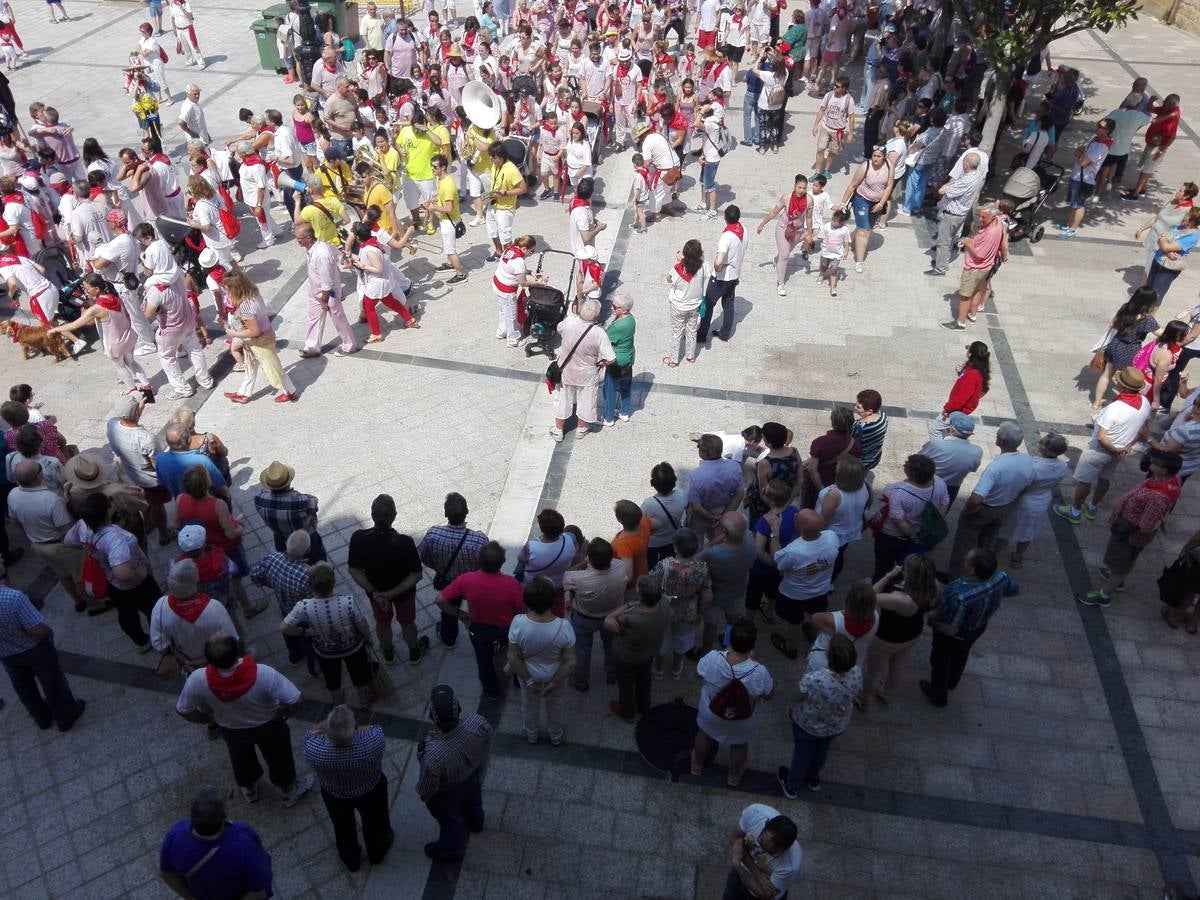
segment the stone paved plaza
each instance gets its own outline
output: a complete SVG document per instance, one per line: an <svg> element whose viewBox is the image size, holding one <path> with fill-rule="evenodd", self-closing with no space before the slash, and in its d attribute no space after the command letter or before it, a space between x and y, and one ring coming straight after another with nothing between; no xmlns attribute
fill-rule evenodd
<svg viewBox="0 0 1200 900"><path fill-rule="evenodd" d="M38 730L0 679L0 897L159 898L169 894L156 877L159 840L202 784L230 794L229 815L256 827L273 856L278 898L719 898L730 832L747 802L770 802L797 821L806 865L796 897L1155 897L1168 879L1193 890L1200 877L1200 642L1161 623L1153 578L1200 526L1198 490L1186 489L1163 536L1145 553L1127 590L1106 610L1080 607L1072 597L1091 586L1107 535L1102 521L1075 528L1053 517L1017 574L1023 590L995 616L948 708L933 709L916 688L927 667L924 637L898 697L859 715L834 746L820 793L784 800L771 773L791 756L784 706L803 669L760 640L759 655L779 686L750 752L750 771L739 790L724 787L724 753L706 777L672 780L640 759L630 727L607 711L611 694L597 675L588 694L571 693L567 744L558 748L524 742L518 700L482 701L469 646L436 647L420 666L391 669L399 691L368 716L386 729L396 845L383 864L349 875L337 858L326 812L315 795L283 811L270 788L252 808L237 796L225 749L173 713L178 684L163 685L109 617L82 618L29 555L12 569L10 582L46 600L46 612L85 717L66 735ZM296 467L296 486L321 498L321 529L343 589L361 596L344 570L348 541L380 491L396 497L399 529L417 537L440 520L444 493L457 489L470 500L470 523L517 552L538 510L552 504L589 536L614 534L613 501L648 496L650 466L665 458L685 475L696 463L690 434L776 420L794 429L799 448L826 429L829 410L868 386L880 390L892 421L876 484L894 481L948 392L965 337L938 328L958 279L924 277L930 234L923 220L896 220L873 237L865 273L849 273L836 300L810 275L792 274L786 299L775 296L771 233L750 243L733 341L702 352L696 366L664 367L668 329L664 277L683 241L698 236L711 254L720 228L691 212L631 235L624 205L629 155L603 161L600 253L614 285L635 297L638 332L633 420L578 442L551 443L543 358L528 359L492 339L494 308L482 228L468 232L468 283L447 290L434 251L405 264L426 307L421 331L398 331L352 358L300 359L306 305L302 251L289 236L269 252L254 250L247 229L240 248L274 315L286 367L303 394L296 404L229 405L229 358L217 363L218 387L186 401L232 451L234 509L253 527L258 473L275 458ZM1078 238L1018 245L996 281L997 300L966 338L987 340L998 363L975 439L991 458L996 424L1015 418L1031 444L1049 428L1068 436L1074 461L1089 435L1090 349L1140 273L1141 249L1131 234L1200 163L1200 138L1185 122L1146 203L1091 207ZM36 3L20 3L21 32L32 59L11 77L19 109L37 98L56 105L78 136L95 135L110 154L138 139L119 76L144 8L131 2L70 2L73 23L49 26ZM499 728L484 780L487 830L472 838L462 866L431 865L420 850L436 828L413 792L428 690L444 680ZM1198 102L1195 39L1146 19L1112 35L1081 33L1052 47L1053 58L1082 70L1087 104L1063 151L1123 98L1135 73L1149 77L1152 93L1180 92L1186 117ZM204 71L167 68L177 98L189 79L202 86L210 130L220 138L236 133L238 107L288 109L290 90L256 65L249 5L195 0L200 38L211 65ZM55 365L44 357L27 362L5 341L0 359L8 383L27 381L73 442L100 446L115 387L110 366L95 352ZM736 201L752 227L811 162L814 99L790 102L788 143L776 158L740 148L720 164L721 203ZM293 743L327 711L324 686L287 661L273 605L249 626L255 655L293 678L309 700L292 729ZM515 230L564 249L565 207L549 202L522 206ZM691 666L682 681L654 682L656 703L698 698ZM869 537L852 547L841 585L870 573ZM1198 277L1184 273L1162 312L1194 303ZM429 579L420 586L418 626L433 636ZM159 401L143 419L152 431L165 425L173 404ZM246 532L251 561L271 547L262 527ZM849 175L845 154L829 188L839 198ZM1120 493L1140 476L1131 460L1113 487ZM693 167L683 182L689 206L698 199ZM172 123L165 142L176 157L183 143ZM566 267L548 256L546 267L561 286ZM740 131L740 85L729 120ZM154 550L160 584L168 555Z"/></svg>

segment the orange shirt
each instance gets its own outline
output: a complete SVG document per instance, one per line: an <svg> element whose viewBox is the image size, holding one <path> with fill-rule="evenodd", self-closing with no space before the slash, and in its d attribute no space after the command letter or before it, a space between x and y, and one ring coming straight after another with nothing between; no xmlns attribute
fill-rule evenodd
<svg viewBox="0 0 1200 900"><path fill-rule="evenodd" d="M648 546L651 530L651 519L647 516L642 517L636 536L623 531L618 533L611 541L614 557L630 560L631 575L627 583L627 589L635 589L638 578L649 573L647 557Z"/></svg>

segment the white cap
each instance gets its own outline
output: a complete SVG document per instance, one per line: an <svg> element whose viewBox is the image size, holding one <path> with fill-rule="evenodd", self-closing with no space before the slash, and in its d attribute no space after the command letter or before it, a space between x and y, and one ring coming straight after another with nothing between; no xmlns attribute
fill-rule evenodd
<svg viewBox="0 0 1200 900"><path fill-rule="evenodd" d="M629 61L632 57L632 51L628 48L623 48L618 51L617 58L620 61Z"/></svg>
<svg viewBox="0 0 1200 900"><path fill-rule="evenodd" d="M36 190L39 186L39 182L36 177L29 175L24 175L18 178L19 185L24 188L30 190Z"/></svg>
<svg viewBox="0 0 1200 900"><path fill-rule="evenodd" d="M185 525L178 533L177 542L180 549L185 552L193 552L202 549L206 542L206 530L203 525L195 524Z"/></svg>

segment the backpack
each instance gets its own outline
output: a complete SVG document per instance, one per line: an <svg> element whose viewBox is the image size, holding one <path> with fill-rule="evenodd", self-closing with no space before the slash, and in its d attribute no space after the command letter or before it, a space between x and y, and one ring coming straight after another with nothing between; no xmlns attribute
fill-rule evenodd
<svg viewBox="0 0 1200 900"><path fill-rule="evenodd" d="M102 600L108 597L108 585L103 568L98 561L92 554L92 549L89 545L85 547L87 551L84 557L81 575L81 581L83 589L86 595L96 600Z"/></svg>
<svg viewBox="0 0 1200 900"><path fill-rule="evenodd" d="M218 207L218 211L221 229L229 239L234 240L239 236L241 227L239 218L222 205Z"/></svg>
<svg viewBox="0 0 1200 900"><path fill-rule="evenodd" d="M918 525L917 532L918 542L927 550L931 550L939 543L946 538L949 532L948 526L940 512L936 508L931 499L924 507Z"/></svg>
<svg viewBox="0 0 1200 900"><path fill-rule="evenodd" d="M776 78L768 94L768 101L772 106L783 104L787 98L785 81Z"/></svg>
<svg viewBox="0 0 1200 900"><path fill-rule="evenodd" d="M754 704L747 689L735 672L734 668L726 656L721 654L731 671L731 679L711 700L709 706L710 711L721 720L734 721L742 721L750 718L754 710ZM748 675L759 667L755 666L745 674Z"/></svg>

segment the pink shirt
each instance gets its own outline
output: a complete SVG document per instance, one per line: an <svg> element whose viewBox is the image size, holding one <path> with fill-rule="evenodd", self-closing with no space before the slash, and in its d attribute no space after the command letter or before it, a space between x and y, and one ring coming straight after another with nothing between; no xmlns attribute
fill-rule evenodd
<svg viewBox="0 0 1200 900"><path fill-rule="evenodd" d="M968 251L963 254L963 269L978 270L991 268L1000 249L1005 227L997 217L988 226L977 231L973 238L973 251Z"/></svg>
<svg viewBox="0 0 1200 900"><path fill-rule="evenodd" d="M307 252L308 262L308 293L310 300L320 302L322 292L328 292L331 301L339 298L340 278L337 266L337 251L332 245L318 240Z"/></svg>

